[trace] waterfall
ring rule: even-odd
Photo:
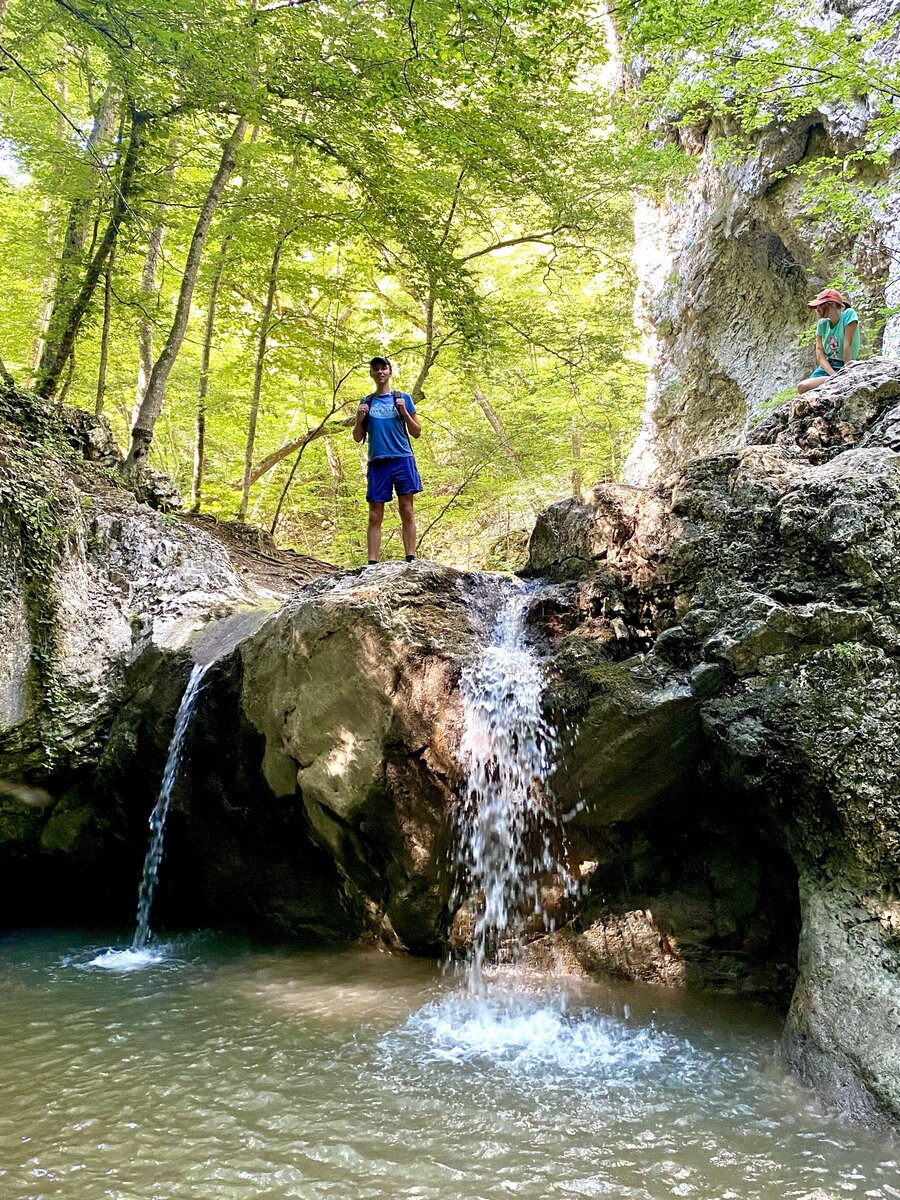
[[[466,774],[464,795],[457,816],[457,901],[467,900],[476,906],[469,980],[471,991],[482,992],[484,967],[509,945],[514,959],[520,954],[528,915],[542,916],[548,929],[551,923],[542,905],[542,888],[551,880],[570,894],[575,883],[558,856],[563,841],[561,827],[553,812],[548,781],[557,746],[557,734],[542,713],[543,673],[539,662],[525,642],[526,593],[518,593],[500,610],[489,644],[478,661],[464,671],[460,684],[465,718],[460,757]]]
[[[146,949],[151,937],[149,921],[163,848],[164,831],[172,794],[181,763],[186,737],[206,674],[212,663],[194,664],[178,710],[157,801],[150,818],[150,841],[144,863],[139,893],[136,928],[131,947],[133,952]]]

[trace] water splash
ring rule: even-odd
[[[564,993],[530,995],[521,991],[505,991],[501,988],[485,998],[455,994],[429,1003],[410,1016],[405,1025],[382,1038],[382,1046],[389,1052],[411,1043],[420,1062],[466,1064],[492,1072],[498,1070],[515,1075],[540,1075],[544,1085],[572,1080],[587,1089],[586,1073],[593,1083],[601,1085],[612,1077],[620,1088],[626,1076],[637,1077],[663,1067],[667,1061],[682,1071],[702,1066],[701,1056],[682,1040],[655,1028],[652,1024],[637,1023],[578,1005],[571,1008]]]
[[[145,951],[152,937],[149,921],[163,850],[164,830],[173,791],[181,763],[186,736],[205,677],[212,663],[194,664],[179,706],[157,801],[150,818],[150,842],[145,859],[139,893],[136,930],[128,954]]]
[[[85,970],[94,968],[123,974],[159,964],[168,960],[170,947],[155,945],[141,949],[132,948],[121,950],[108,949],[90,958],[87,962],[73,964],[79,969]]]
[[[514,960],[519,956],[528,916],[542,918],[547,929],[553,925],[544,905],[544,890],[549,884],[568,896],[574,889],[574,880],[558,855],[563,843],[561,827],[553,811],[547,782],[557,748],[557,736],[542,712],[543,673],[539,662],[525,642],[525,624],[528,596],[523,591],[510,599],[499,614],[489,643],[479,660],[463,673],[460,684],[465,718],[460,757],[468,779],[457,816],[458,878],[456,901],[475,905],[469,990],[483,995],[485,964],[507,952]]]

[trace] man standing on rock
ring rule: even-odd
[[[815,310],[818,318],[816,329],[816,356],[818,365],[810,377],[797,384],[797,392],[802,394],[818,387],[827,379],[833,377],[846,365],[850,365],[858,357],[860,337],[858,316],[854,309],[848,306],[840,291],[829,288],[821,291],[807,306]]]
[[[358,444],[368,438],[367,494],[368,511],[367,546],[369,565],[379,561],[384,506],[397,494],[403,544],[407,563],[415,559],[416,531],[414,512],[414,495],[423,490],[411,445],[411,438],[421,436],[421,426],[416,416],[414,403],[408,394],[391,388],[392,365],[385,357],[373,357],[369,371],[377,389],[359,404],[352,436]]]

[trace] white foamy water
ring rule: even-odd
[[[130,950],[136,953],[146,949],[151,939],[150,917],[163,851],[165,826],[173,791],[181,764],[186,736],[206,674],[212,665],[212,661],[193,667],[178,710],[157,801],[150,817],[150,842],[144,863],[140,887],[135,932]]]
[[[474,991],[483,991],[485,964],[496,959],[504,942],[515,959],[528,916],[545,917],[542,889],[552,883],[569,894],[574,882],[561,860],[562,828],[553,811],[547,783],[556,748],[556,734],[542,713],[543,674],[540,664],[524,640],[528,597],[522,591],[509,600],[499,614],[492,637],[481,658],[463,673],[460,684],[465,719],[460,754],[467,782],[457,817],[458,871],[457,903],[467,901],[475,910],[470,982]]]
[[[82,969],[93,968],[122,973],[139,970],[167,961],[170,956],[170,947],[156,943],[152,948],[136,949],[131,948],[119,950],[109,949],[97,954],[86,962],[75,964]]]
[[[488,998],[456,995],[428,1004],[411,1016],[401,1036],[418,1043],[423,1057],[438,1061],[478,1063],[517,1073],[573,1077],[593,1073],[603,1076],[614,1072],[620,1085],[625,1075],[652,1068],[666,1058],[693,1057],[686,1043],[643,1026],[635,1029],[615,1017],[593,1013],[581,1006],[571,1006],[562,994],[531,995],[513,992],[493,994]]]

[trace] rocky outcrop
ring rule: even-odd
[[[562,736],[553,792],[566,818],[571,862],[583,888],[575,908],[561,895],[556,910],[569,924],[553,945],[537,938],[532,956],[670,986],[702,986],[790,1001],[784,1052],[835,1103],[870,1122],[900,1120],[898,1041],[886,1035],[900,1023],[897,869],[900,834],[898,671],[900,656],[900,365],[884,360],[862,364],[762,420],[743,447],[695,459],[667,483],[650,490],[609,484],[549,509],[535,528],[530,569],[552,580],[532,593],[530,632],[548,654],[547,702]],[[107,921],[134,892],[150,811],[192,653],[213,665],[200,703],[170,817],[161,917],[330,938],[369,936],[426,953],[444,947],[451,917],[449,856],[460,731],[459,673],[483,647],[503,592],[500,582],[419,562],[330,574],[269,609],[260,628],[211,626],[210,618],[261,594],[237,573],[222,542],[140,505],[88,460],[50,415],[29,443],[10,422],[3,426],[3,722],[0,737],[0,852],[6,920],[57,918],[61,895],[83,883]]]
[[[134,779],[144,780],[131,748],[128,759],[133,781],[118,793],[95,793],[92,783],[113,723],[151,662],[155,664],[156,716],[168,732],[187,674],[182,648],[209,623],[239,608],[270,603],[274,595],[236,567],[221,541],[177,517],[148,507],[120,484],[116,470],[119,455],[105,422],[83,412],[47,407],[9,388],[0,392],[0,781],[0,867],[4,920],[40,919],[45,905],[51,917],[70,876],[83,876],[82,894],[110,895],[96,865],[107,864],[106,878],[127,889],[130,907],[150,805]]]
[[[900,293],[900,162],[895,144],[882,163],[866,160],[867,194],[860,199],[867,211],[844,224],[829,206],[812,211],[803,170],[814,169],[839,182],[843,159],[870,147],[870,122],[877,126],[877,102],[863,99],[853,105],[828,105],[796,121],[774,118],[766,129],[739,143],[737,128],[724,129],[719,121],[670,128],[667,134],[683,148],[695,171],[684,187],[659,203],[645,202],[638,209],[635,258],[640,280],[637,308],[644,325],[651,374],[641,430],[628,463],[627,478],[637,484],[659,481],[694,456],[719,452],[742,444],[747,426],[777,394],[808,375],[815,364],[811,316],[806,304],[824,286],[842,285],[863,316],[864,352],[900,356],[900,316],[895,311]],[[863,36],[890,23],[896,0],[875,0],[864,4],[837,5]],[[888,63],[896,53],[896,38],[886,38],[871,51]],[[820,19],[828,23],[831,15],[823,8]],[[733,140],[724,154],[726,134]]]
[[[779,973],[799,898],[799,972],[785,1032],[785,1055],[837,1105],[872,1122],[900,1120],[900,946],[897,899],[900,846],[900,747],[897,730],[900,588],[900,363],[880,359],[854,368],[768,417],[740,450],[696,459],[650,497],[599,488],[583,503],[565,502],[540,521],[535,540],[538,562],[546,563],[549,529],[575,531],[556,551],[556,571],[576,575],[568,629],[544,622],[561,666],[561,697],[578,682],[581,710],[556,780],[558,793],[582,804],[572,828],[592,866],[589,903],[565,950],[592,966],[668,982],[718,973],[745,986],[761,941],[768,944],[758,966]],[[622,751],[614,732],[632,707],[658,714],[635,755],[630,788],[604,782]],[[651,649],[623,658],[622,645],[640,648],[647,638],[644,613],[655,621]],[[623,514],[607,543],[602,535],[612,510]],[[586,669],[572,672],[572,640]],[[680,703],[682,720],[664,716]],[[680,764],[661,773],[659,759]]]

